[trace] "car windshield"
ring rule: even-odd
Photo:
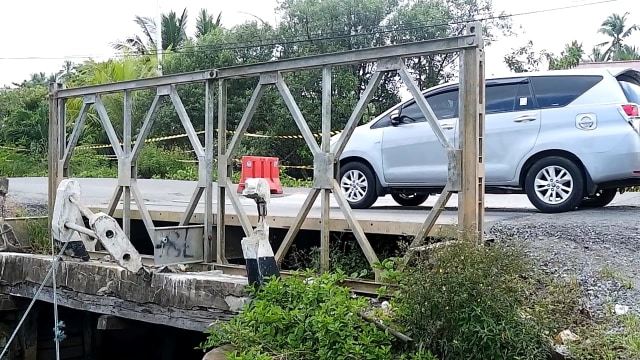
[[[625,94],[628,101],[633,103],[640,104],[640,86],[637,84],[625,81],[619,81],[620,84]]]

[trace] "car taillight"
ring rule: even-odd
[[[622,105],[622,108],[626,115],[630,117],[638,117],[639,115],[639,110],[638,105],[634,104],[625,104],[627,105]]]

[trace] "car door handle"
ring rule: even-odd
[[[443,130],[450,130],[454,129],[455,125],[455,123],[441,123],[441,126]]]
[[[523,115],[521,116],[515,117],[513,121],[516,122],[527,122],[534,121],[538,118],[534,115]]]

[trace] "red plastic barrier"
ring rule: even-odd
[[[271,194],[282,194],[283,191],[279,175],[279,159],[275,157],[242,156],[242,162],[241,177],[237,191],[237,192],[241,194],[245,187],[245,182],[247,178],[262,178],[266,179],[270,186]]]

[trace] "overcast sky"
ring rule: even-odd
[[[189,32],[192,33],[197,11],[204,7],[216,14],[222,10],[224,26],[231,26],[252,18],[244,12],[249,12],[271,22],[275,21],[275,0],[242,0],[222,1],[200,0],[183,0],[179,2],[168,0],[112,0],[108,2],[91,4],[80,0],[47,1],[43,0],[4,0],[0,6],[0,31],[3,35],[3,45],[0,51],[0,85],[21,81],[34,72],[44,71],[48,74],[57,71],[66,58],[75,62],[81,62],[89,56],[99,59],[113,54],[110,42],[138,32],[138,26],[132,21],[135,15],[156,16],[158,7],[164,12],[172,9],[178,13],[186,6],[190,15]],[[503,62],[503,57],[512,48],[524,45],[527,40],[532,40],[536,50],[545,49],[554,52],[562,51],[563,45],[575,39],[582,42],[587,53],[593,45],[607,39],[595,32],[608,14],[630,12],[629,24],[635,23],[640,24],[640,9],[637,5],[638,0],[617,0],[611,2],[574,8],[513,17],[514,23],[526,31],[525,36],[500,39],[486,50],[487,61],[486,76],[498,75],[508,71]],[[512,14],[551,9],[579,4],[590,4],[603,0],[541,0],[533,1],[511,0],[493,0],[494,9]],[[640,31],[632,37],[632,42],[640,47]]]

